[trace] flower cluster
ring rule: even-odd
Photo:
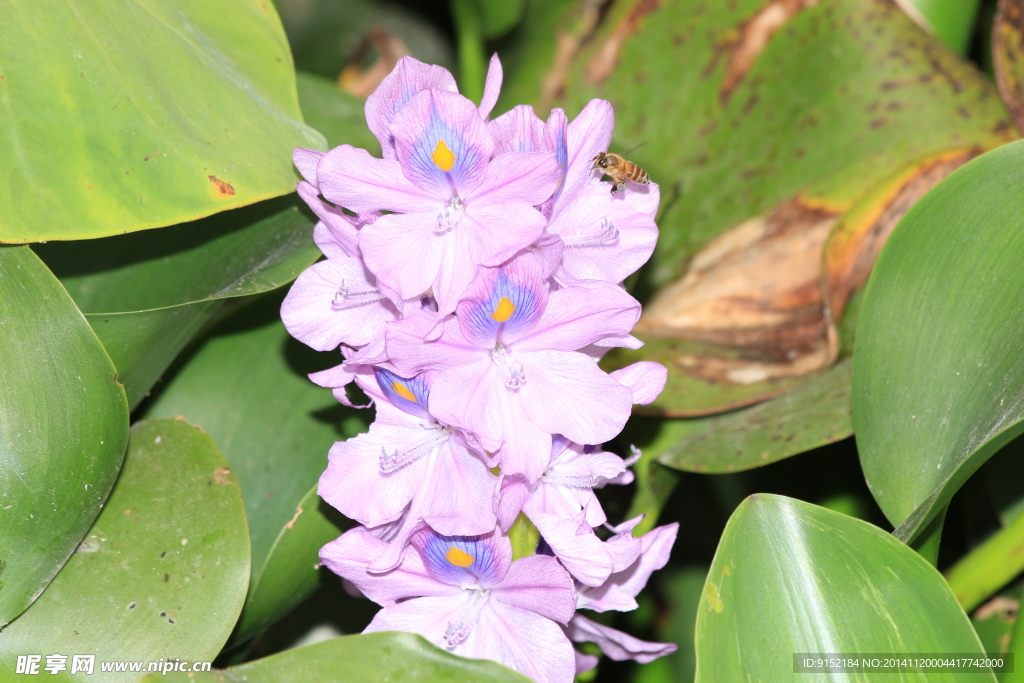
[[[540,681],[567,681],[596,664],[596,657],[574,652],[571,642],[595,642],[611,658],[648,661],[674,650],[674,645],[644,642],[576,614],[576,610],[630,610],[652,571],[666,564],[677,525],[659,527],[636,539],[631,532],[640,518],[610,528],[593,489],[633,480],[627,460],[596,447],[620,433],[635,403],[650,403],[665,385],[665,368],[643,361],[608,375],[596,363],[609,348],[639,346],[630,333],[641,307],[620,284],[649,258],[657,238],[658,186],[631,184],[616,194],[592,167],[592,157],[608,148],[613,124],[611,104],[594,99],[572,123],[559,108],[543,122],[525,105],[489,121],[502,82],[501,65],[494,56],[480,106],[460,95],[449,71],[405,57],[366,102],[366,120],[382,146],[382,160],[346,144],[325,153],[296,149],[293,160],[304,178],[297,190],[320,219],[313,236],[326,257],[298,277],[281,309],[290,334],[317,350],[341,349],[343,363],[310,378],[352,406],[346,387],[354,381],[377,407],[369,432],[333,445],[318,491],[325,500],[361,525],[321,549],[322,562],[383,607],[366,631],[412,631],[457,654],[494,659]],[[513,560],[509,531],[522,515],[540,532],[535,554]],[[612,534],[603,541],[594,531],[604,525]]]

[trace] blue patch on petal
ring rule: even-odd
[[[475,176],[479,170],[479,150],[467,141],[461,131],[449,125],[441,116],[435,107],[431,107],[431,112],[428,124],[415,142],[408,162],[417,176],[417,184],[426,184],[433,187],[435,191],[443,194],[454,190],[455,195],[461,196],[467,186],[475,185]]]
[[[535,324],[541,313],[540,306],[541,297],[534,287],[514,280],[503,270],[499,270],[496,275],[489,295],[486,299],[480,300],[470,307],[466,315],[459,317],[459,323],[465,335],[482,344],[491,345],[500,340],[501,334],[516,335],[527,330]]]
[[[494,536],[443,536],[430,531],[422,535],[417,545],[427,570],[431,577],[441,582],[458,586],[478,583],[489,586],[501,580],[504,570],[494,544]]]
[[[427,410],[429,394],[429,387],[420,375],[409,379],[403,378],[377,366],[374,370],[376,378],[381,390],[392,404],[406,412],[427,419],[431,419]]]

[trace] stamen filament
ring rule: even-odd
[[[357,290],[353,291],[347,286],[344,280],[342,280],[341,286],[336,293],[332,301],[332,307],[339,310],[371,304],[386,298],[380,289],[375,288],[371,289]]]
[[[541,477],[544,482],[548,484],[569,488],[584,489],[592,489],[599,483],[601,478],[591,472],[589,475],[584,475],[563,473],[559,473],[554,470],[548,470]]]
[[[422,425],[424,429],[435,432],[421,443],[400,453],[396,448],[390,455],[383,446],[379,461],[380,471],[385,474],[391,473],[403,468],[436,451],[438,447],[450,438],[451,428],[438,425]]]
[[[498,343],[492,351],[490,355],[492,360],[498,367],[503,376],[504,384],[511,389],[518,389],[525,385],[527,380],[524,366],[520,365],[516,368],[513,358],[503,344]]]
[[[563,238],[565,248],[577,248],[607,245],[617,241],[619,237],[619,230],[604,216],[600,222],[600,226],[597,232],[587,235],[581,235],[577,234],[575,239],[569,240]]]

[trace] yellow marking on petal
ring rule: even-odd
[[[464,568],[468,567],[473,564],[474,560],[473,556],[453,546],[446,552],[446,559],[453,565]]]
[[[396,381],[392,385],[392,390],[402,398],[415,403],[418,401],[416,397],[403,383]]]
[[[501,297],[495,310],[490,317],[497,322],[502,323],[507,322],[512,316],[516,309],[515,304],[505,297]]]
[[[450,172],[455,164],[456,159],[454,154],[447,146],[443,140],[439,140],[431,157],[434,163],[442,170],[446,172]]]

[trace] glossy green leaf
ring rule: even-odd
[[[327,466],[327,453],[334,442],[363,431],[373,414],[343,407],[328,390],[314,385],[305,375],[340,363],[339,354],[314,352],[290,337],[279,320],[280,295],[272,295],[249,305],[211,331],[146,411],[149,417],[169,417],[180,415],[207,431],[222,449],[241,486],[245,502],[252,547],[252,580],[249,599],[256,612],[242,616],[245,629],[236,634],[236,640],[252,634],[254,628],[280,616],[306,594],[298,591],[311,588],[307,574],[316,561],[291,563],[282,557],[277,577],[265,585],[262,578],[277,540]],[[322,515],[318,505],[303,508],[311,516]],[[318,533],[331,523],[325,519],[313,524]],[[319,546],[303,551],[315,553]],[[289,572],[287,581],[279,572]],[[255,595],[257,587],[266,595]]]
[[[292,147],[324,148],[324,137],[301,122],[289,47],[272,3],[218,0],[97,0],[81,5],[51,0],[6,4],[0,11],[0,103],[5,114],[0,125],[0,170],[1,242],[93,238],[179,223],[291,192],[297,177],[290,160]]]
[[[284,524],[268,553],[258,578],[254,580],[251,590],[251,597],[246,603],[238,624],[235,639],[240,640],[263,629],[298,605],[318,587],[320,578],[319,549],[339,536],[353,524],[320,498],[315,484],[296,506],[292,519]]]
[[[983,649],[969,621],[940,574],[919,555],[877,527],[848,516],[785,497],[761,494],[745,499],[727,523],[705,585],[696,626],[697,682],[800,679],[792,673],[794,653],[984,653]],[[925,678],[920,674],[847,674],[845,681],[962,681],[962,673],[929,673]],[[974,674],[971,679],[995,681],[994,674]]]
[[[854,360],[854,423],[864,474],[875,498],[903,540],[911,540],[944,507],[961,484],[996,451],[1024,429],[1024,274],[1018,254],[1024,253],[1024,238],[1019,219],[1024,203],[1024,141],[989,152],[946,179],[907,214],[883,250],[866,291]]]
[[[1013,126],[991,83],[922,30],[893,4],[866,0],[793,1],[769,0],[651,2],[620,0],[603,9],[570,0],[533,0],[503,55],[508,76],[499,111],[521,101],[564,107],[573,116],[591,98],[605,98],[615,106],[616,132],[612,151],[624,151],[646,141],[628,157],[646,169],[662,190],[659,243],[650,263],[640,276],[635,291],[643,298],[681,279],[710,241],[749,220],[782,208],[792,209],[779,216],[778,228],[839,218],[874,187],[906,165],[946,151],[991,147],[1016,137]],[[721,412],[792,390],[806,373],[762,381],[749,375],[729,381],[696,371],[691,356],[698,352],[727,363],[785,358],[793,348],[770,339],[760,346],[737,334],[715,344],[665,331],[638,335],[649,344],[637,352],[620,352],[616,365],[643,359],[668,361],[670,384],[654,409],[671,416],[695,416]],[[808,310],[826,305],[824,297],[808,296]],[[769,266],[761,286],[772,292],[773,272]],[[809,249],[808,267],[817,268],[819,254]],[[808,278],[808,292],[818,283]]]
[[[289,282],[321,255],[312,240],[313,218],[296,194],[165,229],[72,243],[50,243],[33,247],[61,280],[109,350],[133,409],[197,330],[212,316],[218,300],[263,292]]]
[[[128,439],[128,410],[123,388],[116,383],[114,366],[66,291],[28,247],[0,247],[0,366],[0,567],[0,629],[35,600],[72,554],[100,510],[118,474]]]
[[[762,466],[850,436],[853,432],[851,416],[851,362],[846,359],[788,393],[751,407],[717,416],[680,421],[685,425],[680,439],[657,455],[659,462],[677,469],[709,473],[731,472]]]
[[[340,637],[316,644],[287,651],[269,657],[219,671],[197,674],[174,673],[167,676],[151,676],[144,679],[147,683],[162,681],[170,683],[211,683],[218,682],[277,683],[284,680],[317,681],[321,683],[376,683],[380,681],[418,683],[463,683],[469,681],[484,683],[526,683],[529,679],[494,662],[462,658],[434,647],[421,637],[407,633],[382,632],[373,634]]]
[[[374,156],[380,157],[380,143],[367,126],[363,101],[340,90],[334,82],[313,74],[298,72],[296,76],[299,98],[303,113],[308,123],[316,128],[326,137],[329,147],[348,144],[368,150]]]
[[[105,507],[72,558],[36,603],[3,631],[0,641],[0,667],[13,672],[17,654],[95,654],[97,659],[92,676],[62,674],[64,680],[125,681],[125,674],[101,673],[100,662],[121,660],[156,661],[160,658],[211,661],[223,646],[241,609],[248,577],[249,553],[244,513],[238,485],[210,436],[181,420],[147,420],[134,425],[123,470]]]

